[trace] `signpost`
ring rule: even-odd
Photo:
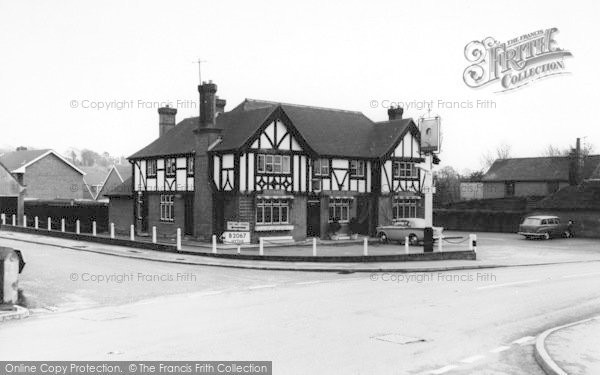
[[[238,222],[228,221],[226,226],[227,230],[222,235],[222,239],[225,244],[246,244],[250,243],[250,222]]]

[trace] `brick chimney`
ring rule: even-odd
[[[161,137],[168,131],[175,127],[176,123],[176,119],[177,109],[166,106],[167,107],[162,107],[158,109],[159,117],[159,137]]]
[[[390,121],[394,120],[398,120],[402,119],[403,113],[403,108],[398,106],[399,107],[395,107],[391,106],[388,110],[388,116]]]
[[[218,110],[217,102],[219,101],[216,95],[217,89],[217,85],[210,81],[207,83],[203,82],[198,88],[200,99],[200,113],[198,126],[195,132],[196,137],[194,183],[194,236],[201,239],[209,239],[215,232],[215,213],[214,194],[212,184],[210,180],[212,175],[210,157],[207,152],[209,147],[220,137],[222,129],[216,126],[216,117]]]
[[[217,95],[216,102],[216,110],[217,116],[225,112],[226,100],[224,99],[220,99]]]

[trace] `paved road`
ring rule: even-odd
[[[440,373],[533,374],[541,373],[532,357],[533,336],[550,327],[598,314],[600,310],[600,268],[597,263],[586,263],[442,273],[390,274],[350,274],[240,270],[143,261],[2,240],[0,246],[16,246],[26,251],[28,264],[21,284],[28,299],[36,309],[33,317],[23,321],[4,323],[0,332],[0,360],[47,359],[196,359],[273,360],[276,374],[401,374]],[[111,274],[160,275],[195,274],[195,281],[131,281],[97,283],[80,280],[84,272],[92,275]],[[79,281],[69,281],[72,273],[78,274]]]

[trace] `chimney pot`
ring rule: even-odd
[[[404,109],[400,106],[396,107],[391,106],[388,110],[388,117],[390,121],[402,119]]]

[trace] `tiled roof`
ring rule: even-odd
[[[125,180],[132,176],[132,169],[131,165],[127,164],[128,165],[115,165],[115,167],[119,173],[122,179]]]
[[[541,157],[521,158],[499,159],[495,161],[483,177],[483,181],[569,181],[569,171],[571,159],[567,156],[563,157]],[[600,155],[591,155],[584,158],[583,178],[589,178],[600,163]]]
[[[539,202],[537,206],[538,209],[576,210],[600,210],[600,181],[589,181],[577,186],[568,186],[561,189],[555,193]]]
[[[118,185],[112,189],[108,192],[103,195],[107,197],[118,196],[132,196],[132,177],[128,177],[123,183]]]
[[[11,171],[15,170],[22,166],[27,164],[49,151],[49,149],[42,149],[40,150],[30,150],[14,151],[10,152],[0,155],[0,161],[5,167]]]
[[[321,155],[356,157],[379,157],[386,153],[390,148],[414,123],[411,119],[406,119],[376,123],[359,112],[246,99],[231,111],[218,115],[216,126],[222,129],[222,141],[214,147],[212,151],[225,151],[237,149],[246,143],[273,113],[278,107],[286,114],[300,135],[314,152]],[[193,153],[195,149],[195,137],[193,132],[198,122],[198,117],[184,119],[173,129],[144,148],[129,157],[131,159],[167,155]]]

